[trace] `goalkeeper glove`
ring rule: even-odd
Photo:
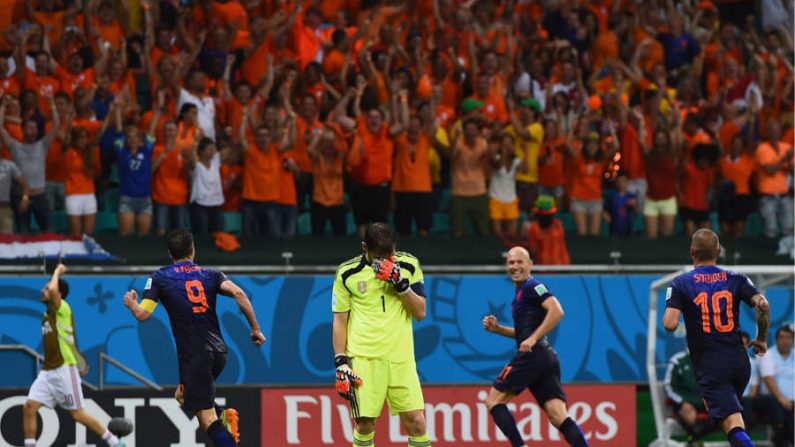
[[[356,395],[356,388],[362,385],[362,379],[349,367],[349,358],[343,354],[335,355],[336,377],[336,381],[335,388],[339,395],[344,399],[350,402],[352,415],[354,419],[359,418],[358,402]]]
[[[372,266],[376,276],[379,280],[386,281],[393,285],[394,288],[398,294],[403,294],[407,292],[409,288],[409,280],[402,273],[399,264],[395,262],[394,256],[390,256],[389,258],[377,258],[373,261]]]

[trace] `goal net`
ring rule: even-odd
[[[663,387],[663,380],[667,363],[672,355],[685,349],[686,345],[683,323],[675,333],[667,333],[662,326],[661,317],[664,311],[666,290],[672,280],[679,275],[692,269],[688,267],[661,277],[651,284],[649,293],[647,355],[647,371],[652,402],[657,438],[652,445],[656,447],[680,446],[685,444],[670,440],[671,436],[677,433],[678,425],[672,417],[671,409],[667,407]],[[795,277],[793,266],[730,266],[730,270],[747,275],[768,299],[771,307],[771,335],[768,339],[768,349],[774,348],[775,342],[772,337],[772,332],[780,325],[793,322],[793,281]],[[740,327],[750,334],[751,338],[756,337],[755,313],[750,307],[743,305],[740,312]],[[729,445],[726,443],[718,443],[713,445]]]

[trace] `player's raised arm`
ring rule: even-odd
[[[753,306],[756,310],[757,334],[756,339],[751,341],[750,345],[758,356],[763,356],[767,349],[767,339],[770,321],[770,308],[767,299],[761,294],[757,294],[752,297],[751,301]]]
[[[557,326],[564,316],[564,312],[559,302],[554,296],[549,296],[541,305],[547,312],[541,324],[528,338],[521,342],[519,350],[523,352],[530,352],[535,344]]]
[[[244,291],[238,286],[230,280],[227,279],[221,283],[220,289],[223,294],[233,297],[241,311],[247,320],[251,328],[250,337],[255,346],[260,346],[265,343],[266,339],[262,333],[249,299]]]
[[[484,330],[500,335],[511,338],[515,338],[515,329],[511,327],[500,325],[497,319],[494,315],[488,315],[483,318],[482,322]]]
[[[139,305],[137,292],[134,289],[129,291],[124,294],[124,304],[131,312],[134,317],[139,321],[145,321],[150,318],[157,303],[152,300],[144,299]]]
[[[57,310],[60,308],[61,302],[61,295],[59,291],[59,284],[60,276],[66,273],[66,266],[60,263],[56,267],[49,281],[45,287],[49,302],[50,308]]]

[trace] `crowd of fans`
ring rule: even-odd
[[[0,0],[0,132],[4,161],[0,162],[0,233],[31,231],[31,214],[41,230],[51,229],[52,211],[65,208],[71,235],[94,232],[99,198],[118,187],[118,233],[163,234],[170,228],[190,226],[200,235],[224,230],[224,213],[240,212],[243,236],[289,237],[296,233],[298,215],[309,212],[313,234],[344,234],[349,208],[357,226],[391,218],[400,234],[429,234],[437,213],[448,212],[452,236],[462,237],[468,221],[477,235],[526,236],[519,219],[535,223],[536,198],[543,193],[544,210],[569,210],[578,235],[599,235],[606,221],[612,234],[627,235],[642,229],[649,238],[672,235],[678,216],[686,232],[711,225],[710,212],[718,211],[721,232],[742,235],[748,215],[759,211],[767,237],[792,234],[793,82],[792,3],[784,0],[643,0],[179,0]]]

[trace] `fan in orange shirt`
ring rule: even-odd
[[[88,131],[81,127],[74,127],[71,136],[72,146],[64,155],[64,165],[66,170],[65,187],[66,198],[65,204],[71,236],[78,236],[93,233],[96,219],[97,207],[94,180],[100,175],[101,165],[99,157],[99,147],[89,139]]]
[[[477,79],[475,90],[474,99],[483,103],[482,112],[485,117],[490,121],[496,123],[498,128],[508,122],[509,118],[504,98],[493,94],[491,88],[491,76],[482,73]]]
[[[51,64],[55,67],[54,71],[55,75],[60,81],[60,90],[73,98],[74,92],[79,86],[85,89],[90,89],[94,87],[96,82],[96,71],[94,67],[84,68],[85,64],[82,55],[78,52],[73,52],[68,56],[66,68],[59,65],[51,58]],[[103,58],[98,61],[96,65],[103,68],[107,62],[107,52],[103,52]]]
[[[10,67],[9,62],[9,57],[5,54],[0,54],[0,98],[4,95],[11,95],[17,97],[20,95],[20,87],[19,80],[14,76],[9,76],[9,71]]]
[[[169,119],[164,126],[165,140],[159,140],[153,149],[152,158],[152,195],[155,224],[155,233],[160,236],[165,235],[168,229],[187,228],[188,198],[188,176],[186,170],[186,162],[190,156],[191,145],[179,144],[178,139],[178,124],[174,121]]]
[[[312,234],[318,236],[325,232],[326,220],[330,221],[333,234],[339,236],[346,234],[346,210],[344,204],[343,166],[348,148],[343,138],[339,136],[328,126],[324,126],[321,131],[314,134],[307,149],[313,161],[313,188],[310,214],[311,218]]]
[[[221,209],[226,212],[240,212],[242,197],[242,186],[243,170],[241,154],[238,146],[225,139],[221,139],[218,144],[218,147],[221,159],[221,165],[220,169],[223,192],[225,201]]]
[[[717,196],[718,200],[718,214],[722,234],[732,234],[738,237],[744,236],[746,219],[756,208],[756,199],[751,194],[751,180],[756,168],[756,162],[753,152],[754,145],[746,143],[744,136],[738,132],[731,138],[728,146],[721,145],[725,153],[718,161],[719,174],[722,180],[718,184]]]
[[[240,49],[247,46],[249,35],[249,22],[246,10],[241,3],[236,0],[216,0],[211,3],[210,12],[211,10],[211,24],[215,24],[225,26],[234,33],[231,49]]]
[[[299,65],[301,69],[305,68],[311,61],[316,61],[323,47],[330,42],[331,34],[332,30],[323,31],[320,27],[322,23],[322,15],[321,11],[313,7],[300,14],[293,27],[292,33],[295,51],[297,52]]]
[[[125,31],[122,25],[124,21],[116,19],[115,4],[113,0],[100,0],[99,3],[93,1],[88,3],[89,9],[88,14],[77,16],[77,25],[84,28],[86,36],[93,36],[98,33],[98,41],[103,45],[107,45],[115,51],[119,51],[125,43]],[[129,13],[124,6],[124,2],[120,2],[125,15]],[[96,47],[97,43],[91,42],[95,46],[94,50],[98,53],[100,49]],[[85,16],[91,17],[87,22]]]
[[[45,187],[52,210],[61,209],[63,208],[65,197],[65,180],[68,172],[64,160],[65,153],[68,148],[63,146],[64,142],[68,142],[69,130],[71,126],[71,102],[66,94],[61,92],[55,95],[54,99],[56,112],[60,118],[61,126],[51,144],[48,150],[45,162],[45,173],[46,183]],[[48,122],[45,126],[45,132],[47,132],[53,127],[53,122]]]
[[[535,263],[541,265],[570,265],[570,259],[565,239],[565,231],[561,220],[554,217],[557,210],[554,198],[546,195],[540,195],[536,200],[533,210],[536,220],[529,225],[527,232],[527,247],[532,255]]]
[[[17,63],[17,72],[23,80],[23,90],[31,90],[36,93],[39,111],[45,118],[49,118],[50,114],[50,108],[46,98],[53,97],[60,87],[60,82],[55,78],[51,76],[49,60],[49,56],[42,51],[35,56],[35,71],[26,68],[24,64]]]

